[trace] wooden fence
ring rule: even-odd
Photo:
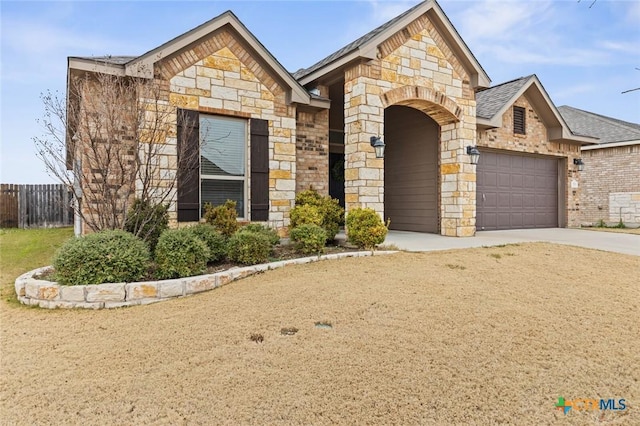
[[[58,184],[28,185],[0,184],[0,228],[28,228],[68,226],[73,225],[73,210],[71,206],[72,194],[64,185]]]

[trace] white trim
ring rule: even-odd
[[[580,148],[582,151],[587,150],[593,150],[620,147],[638,145],[640,145],[640,140],[631,140],[633,141],[628,141],[608,143],[601,143],[597,145],[584,146]]]

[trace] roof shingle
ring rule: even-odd
[[[594,113],[567,106],[559,106],[558,110],[566,122],[569,127],[574,133],[592,136],[599,138],[599,143],[610,143],[640,140],[640,124],[632,123]]]
[[[515,95],[534,75],[531,75],[526,77],[522,77],[476,92],[476,116],[480,118],[491,119],[503,108],[506,103],[510,102]]]

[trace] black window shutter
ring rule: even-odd
[[[256,119],[251,119],[250,123],[251,167],[251,221],[267,221],[269,214],[269,160],[268,156],[269,138],[269,133],[268,120]]]
[[[200,217],[199,187],[200,183],[199,174],[199,113],[196,111],[178,109],[177,116],[177,136],[178,162],[177,185],[178,222],[184,222],[199,221]]]
[[[513,109],[513,118],[514,134],[526,134],[526,130],[525,115],[526,111],[525,108],[514,106]]]

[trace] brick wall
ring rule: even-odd
[[[579,221],[581,188],[572,188],[571,181],[575,180],[580,181],[580,173],[576,171],[572,159],[580,157],[579,144],[573,144],[552,142],[548,140],[546,127],[526,95],[523,95],[512,104],[524,108],[526,112],[525,124],[526,128],[526,135],[514,134],[513,129],[513,108],[509,107],[503,115],[501,128],[478,131],[478,146],[525,153],[546,155],[566,159],[564,173],[558,177],[565,183],[560,187],[566,188],[564,195],[566,201],[565,205],[564,222],[569,226],[579,226]]]
[[[617,223],[620,219],[620,211],[611,211],[610,200],[610,193],[640,193],[640,144],[636,145],[588,150],[582,151],[581,155],[585,165],[582,175],[582,190],[580,223],[586,225],[593,225],[600,220]],[[629,216],[628,220],[640,224],[640,218]]]
[[[296,191],[300,191],[312,188],[324,195],[328,195],[328,159],[329,145],[328,141],[329,117],[329,111],[325,110],[317,113],[299,111],[297,114],[296,137]]]

